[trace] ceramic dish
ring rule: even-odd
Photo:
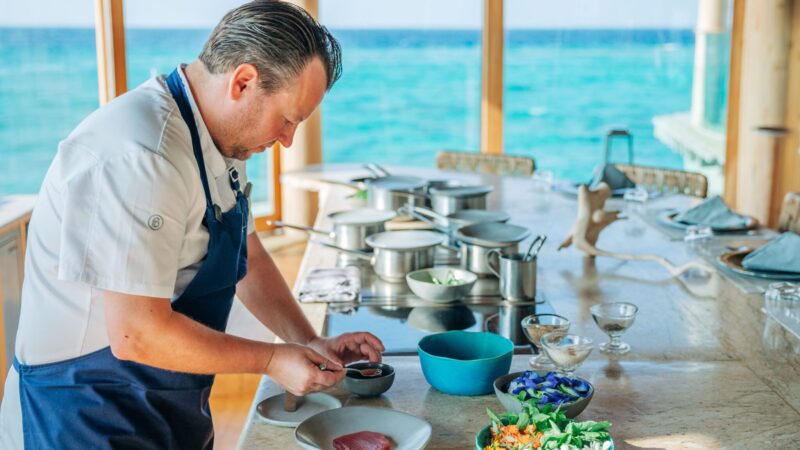
[[[756,271],[745,268],[742,264],[743,259],[754,250],[748,249],[746,250],[733,251],[724,253],[717,258],[717,262],[724,268],[737,274],[754,277],[773,280],[794,281],[800,280],[800,273],[788,272],[766,271]]]
[[[522,409],[522,401],[511,394],[507,393],[509,383],[526,372],[514,372],[497,378],[494,383],[494,388],[497,398],[508,412],[519,413]],[[586,382],[589,386],[589,392],[587,396],[571,402],[561,404],[561,410],[565,413],[568,418],[572,419],[576,417],[587,407],[593,396],[594,392],[593,386],[586,380],[580,377],[572,376],[568,378],[577,379]]]
[[[363,363],[352,363],[346,367],[359,370],[378,368],[382,371],[380,376],[365,377],[353,372],[347,372],[344,382],[345,386],[349,392],[361,397],[376,397],[387,391],[392,385],[395,378],[395,371],[393,367],[386,364],[362,362]]]
[[[450,331],[426,336],[420,340],[418,347],[420,362],[424,377],[433,387],[442,392],[453,395],[465,395],[470,396],[487,394],[493,392],[493,383],[496,378],[509,372],[515,345],[508,339],[493,333],[483,332]]]
[[[257,406],[256,410],[259,417],[266,422],[273,425],[283,427],[295,427],[308,418],[324,411],[341,408],[342,406],[341,402],[331,395],[323,393],[312,393],[303,397],[302,399],[298,398],[298,407],[296,411],[292,412],[287,412],[284,408],[284,394],[282,393],[263,400]]]
[[[427,268],[411,272],[406,275],[406,280],[411,291],[419,297],[432,302],[443,303],[447,303],[455,301],[464,297],[469,293],[477,280],[477,276],[471,272],[460,269],[443,267],[441,268]],[[434,276],[439,282],[438,284],[433,281]],[[448,280],[452,280],[454,284],[448,284]]]
[[[667,209],[659,213],[656,218],[659,223],[668,227],[685,230],[691,225],[680,222],[674,220],[675,216],[679,215],[679,211],[672,209]],[[744,227],[711,227],[714,232],[727,232],[746,231],[754,229],[758,227],[758,222],[755,218],[750,218],[750,222]]]
[[[491,438],[490,430],[491,424],[485,427],[478,432],[476,436],[475,445],[476,450],[482,450],[490,444]],[[602,450],[614,450],[614,444],[613,439],[609,438],[610,446]]]
[[[308,419],[299,425],[295,431],[295,440],[302,448],[310,450],[334,450],[333,441],[340,436],[365,431],[370,431],[380,433],[388,437],[393,443],[392,450],[417,450],[425,448],[431,436],[432,428],[430,424],[424,420],[409,414],[391,409],[361,406],[352,406],[323,412]]]

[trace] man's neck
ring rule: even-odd
[[[211,100],[214,96],[214,89],[217,89],[213,82],[212,78],[203,65],[201,61],[197,60],[184,67],[184,74],[202,119],[217,148],[220,148],[216,138],[217,132],[216,128],[217,120],[213,103]]]

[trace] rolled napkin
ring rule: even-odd
[[[592,179],[589,184],[590,189],[596,189],[600,183],[605,182],[610,188],[612,192],[635,187],[635,183],[630,180],[625,173],[621,171],[613,164],[602,164],[595,167]]]
[[[731,210],[725,203],[719,195],[709,198],[700,204],[681,213],[675,216],[673,220],[682,223],[689,225],[701,225],[708,226],[715,229],[742,229],[751,224],[752,218],[738,214]]]
[[[749,270],[762,271],[783,272],[800,273],[800,235],[790,232],[785,232],[749,254],[743,259],[742,266]]]

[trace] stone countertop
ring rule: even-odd
[[[629,301],[640,306],[636,322],[622,339],[632,345],[632,352],[615,361],[596,350],[577,373],[595,383],[596,395],[580,419],[611,420],[616,448],[765,448],[797,448],[800,413],[800,342],[761,313],[762,295],[745,294],[718,272],[705,279],[670,278],[660,265],[620,261],[607,258],[587,259],[574,249],[555,250],[575,218],[576,200],[558,193],[538,190],[530,178],[505,178],[458,174],[457,178],[494,185],[488,208],[506,211],[512,216],[511,222],[529,227],[534,234],[547,234],[550,238],[539,257],[538,290],[557,312],[572,320],[570,332],[590,336],[597,344],[607,339],[593,321],[588,307],[600,302]],[[331,391],[349,405],[363,402],[393,407],[425,418],[433,424],[434,436],[428,449],[471,448],[475,433],[487,423],[484,407],[501,408],[494,396],[463,398],[437,393],[422,378],[416,356],[387,359],[398,371],[394,387],[384,396],[373,400],[351,400],[338,388]],[[636,217],[610,225],[599,239],[598,246],[618,251],[656,253],[681,264],[689,258],[682,242],[671,241],[662,233]],[[354,206],[346,196],[353,191],[327,183],[366,175],[366,171],[353,166],[325,167],[284,175],[284,181],[320,192],[321,208],[315,227],[328,229],[326,213]],[[258,402],[280,390],[264,377],[238,446],[243,449],[296,448],[291,432],[262,423],[254,409]],[[297,280],[313,266],[335,265],[335,252],[310,243]],[[303,305],[317,330],[325,331],[325,305]],[[389,168],[391,172],[441,179],[453,174],[429,169]],[[685,207],[689,200],[680,196],[666,196],[648,203],[649,207]],[[512,370],[524,370],[528,358],[517,355]],[[624,203],[613,199],[606,208],[623,209]]]

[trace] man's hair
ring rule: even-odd
[[[325,68],[327,77],[327,89],[331,88],[341,74],[341,50],[339,44],[329,31],[315,20],[303,9],[293,4],[275,0],[254,0],[229,11],[211,33],[199,57],[209,72],[215,74],[227,72],[242,64],[253,64],[259,73],[260,85],[266,92],[271,93],[287,86],[304,68],[313,57],[319,57]]]

